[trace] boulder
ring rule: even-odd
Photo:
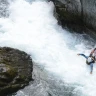
[[[32,72],[33,68],[32,59],[29,57],[31,56],[22,51],[15,49],[7,47],[1,47],[0,50],[0,95],[5,96],[8,94],[15,92],[19,89],[24,87],[24,86],[28,85],[29,81],[32,80]]]

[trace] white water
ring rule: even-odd
[[[79,57],[78,58],[77,53],[85,53],[87,56],[90,52],[90,50],[86,50],[86,48],[83,43],[84,43],[82,39],[82,42],[80,42],[79,41],[81,41],[80,38],[76,37],[79,35],[71,35],[68,31],[64,30],[57,24],[57,20],[53,17],[54,6],[52,2],[46,2],[41,0],[37,0],[33,2],[30,4],[27,2],[23,0],[17,0],[11,4],[9,8],[10,14],[9,18],[0,18],[0,46],[7,46],[20,49],[21,50],[25,51],[30,54],[31,54],[33,60],[42,66],[44,66],[44,68],[53,74],[54,74],[66,82],[70,84],[78,84],[79,86],[73,91],[74,93],[79,91],[82,92],[83,96],[95,96],[96,92],[96,69],[94,65],[94,70],[92,75],[90,75],[90,67],[85,64],[85,60],[83,57]],[[67,46],[70,45],[71,47]],[[77,41],[79,42],[78,44]],[[75,48],[70,48],[73,47]]]

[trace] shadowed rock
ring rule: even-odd
[[[32,60],[29,55],[22,51],[19,51],[19,50],[6,47],[2,47],[4,48],[0,48],[0,95],[5,96],[7,96],[5,95],[16,91],[21,88],[22,88],[27,85],[28,85],[29,81],[32,80],[32,73],[33,67]]]
[[[92,33],[89,35],[93,34],[93,38],[94,37],[96,37],[96,14],[95,16],[96,12],[96,0],[51,0],[49,1],[53,1],[55,6],[55,16],[58,17],[59,25],[60,23],[63,27],[67,26],[68,28],[78,32],[85,31],[87,33],[88,30],[88,33]],[[95,36],[94,35],[95,32]]]

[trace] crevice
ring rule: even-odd
[[[84,19],[83,10],[83,2],[84,1],[80,0],[81,6],[81,17],[82,23],[84,26],[84,22],[83,19],[84,21],[83,17]]]

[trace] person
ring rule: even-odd
[[[89,66],[90,65],[91,70],[90,73],[91,75],[93,71],[93,64],[95,63],[96,59],[96,48],[94,48],[91,52],[89,56],[87,56],[84,54],[78,54],[76,55],[80,55],[86,58],[86,62]]]
[[[90,55],[91,56],[95,57],[96,60],[96,49],[95,47],[91,52]]]

